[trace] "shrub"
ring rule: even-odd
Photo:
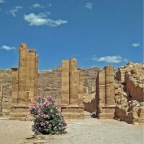
[[[66,133],[65,128],[66,130],[66,124],[58,106],[55,105],[55,102],[52,97],[50,97],[44,98],[40,96],[35,100],[39,103],[38,104],[34,104],[29,107],[30,111],[30,112],[34,118],[34,125],[32,127],[32,131],[36,133],[34,134],[62,134]]]

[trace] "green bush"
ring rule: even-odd
[[[66,129],[67,124],[66,124],[58,106],[55,105],[55,101],[53,100],[51,96],[49,96],[46,98],[44,98],[40,96],[38,96],[36,100],[37,100],[38,104],[31,105],[29,108],[30,109],[30,113],[33,115],[34,119],[34,125],[32,127],[32,131],[36,132],[34,133],[37,134],[62,134],[66,133],[65,129]]]

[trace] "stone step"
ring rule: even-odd
[[[29,112],[17,113],[19,112],[13,113],[15,112],[12,112],[8,115],[11,117],[25,117],[30,114]]]
[[[26,121],[26,117],[10,117],[9,120],[15,120]]]

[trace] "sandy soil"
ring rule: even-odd
[[[68,126],[67,130],[67,134],[62,135],[46,136],[37,136],[33,139],[33,133],[31,129],[32,122],[28,121],[19,121],[9,120],[4,118],[0,118],[0,144],[144,144],[144,125],[134,125],[128,124],[124,122],[120,122],[115,120],[100,120],[93,118],[86,118],[83,120],[66,120]]]

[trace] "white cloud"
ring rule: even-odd
[[[4,0],[0,0],[0,3],[4,3]]]
[[[40,4],[39,3],[35,3],[35,5],[34,3],[32,7],[35,8],[41,8],[45,7]]]
[[[48,4],[49,7],[52,7],[52,4]]]
[[[89,3],[86,3],[84,7],[90,10],[93,8],[93,4],[91,2],[87,2]]]
[[[21,9],[24,7],[21,6],[15,6],[14,9],[13,9],[9,11],[10,13],[10,15],[11,13],[13,17],[16,17],[16,13]]]
[[[135,47],[139,47],[140,45],[140,43],[133,43],[132,46]]]
[[[95,61],[109,63],[117,63],[126,62],[129,60],[125,59],[124,59],[120,56],[107,56],[98,58],[95,56],[93,56],[92,60]]]
[[[5,50],[8,51],[15,50],[17,48],[9,46],[5,45],[4,45],[0,48]]]
[[[33,13],[31,13],[27,15],[24,15],[24,20],[28,22],[30,26],[41,26],[46,25],[51,27],[55,27],[61,25],[61,24],[65,24],[69,21],[59,19],[57,20],[53,20],[49,18],[46,17],[49,15],[42,13],[41,13],[37,15]]]

